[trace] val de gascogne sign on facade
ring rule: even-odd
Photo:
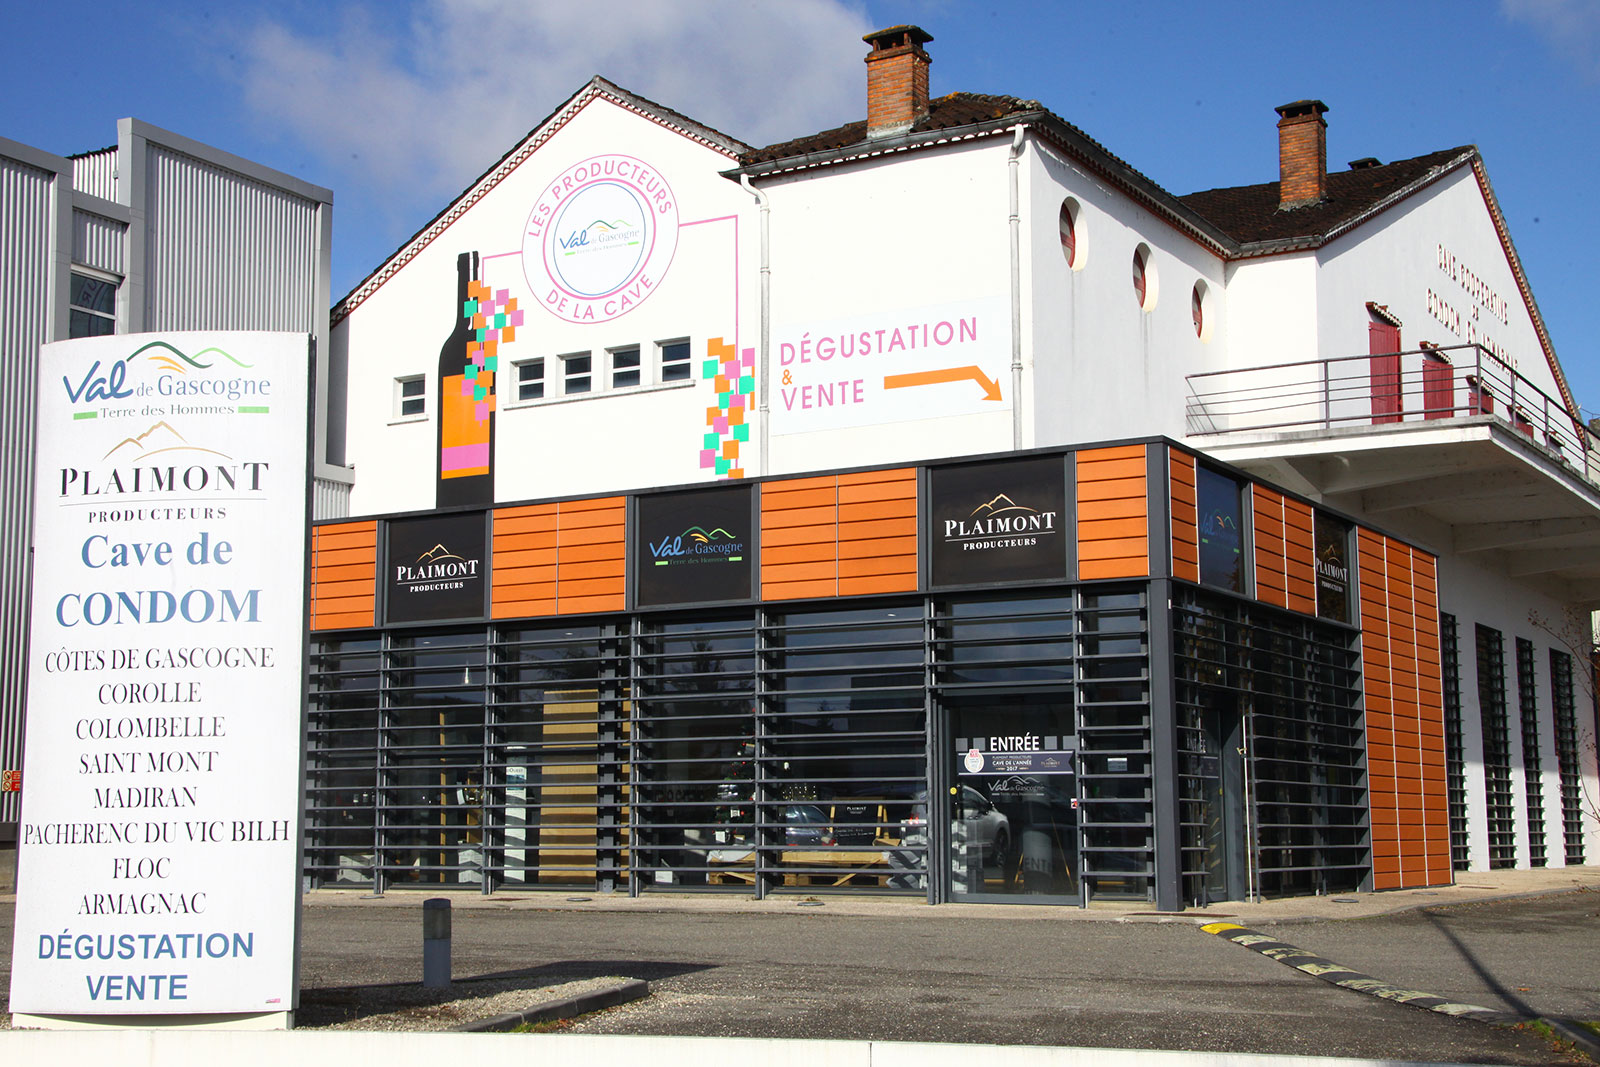
[[[308,343],[303,333],[180,333],[97,337],[43,346],[39,384],[31,635],[11,1001],[13,1012],[52,1016],[247,1013],[269,1016],[294,1009],[305,618]]]

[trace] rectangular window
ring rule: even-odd
[[[691,380],[690,345],[688,340],[664,342],[659,343],[660,359],[661,383]]]
[[[516,378],[516,398],[520,402],[542,399],[545,394],[545,372],[543,359],[534,359],[514,363]]]
[[[394,417],[398,419],[414,418],[425,416],[426,408],[425,377],[420,375],[395,378],[394,394],[395,400]]]
[[[1547,863],[1542,782],[1542,763],[1539,742],[1539,724],[1534,646],[1530,640],[1517,638],[1515,643],[1516,671],[1520,715],[1529,854],[1529,866],[1542,868]]]
[[[115,331],[116,281],[73,271],[70,276],[69,297],[69,337],[73,338],[112,335]]]
[[[1551,684],[1554,716],[1555,743],[1559,769],[1565,861],[1568,865],[1584,864],[1583,796],[1572,657],[1566,653],[1552,649],[1550,653]]]
[[[592,357],[589,352],[568,353],[558,357],[562,360],[564,381],[563,395],[572,395],[585,394],[591,392],[592,374]]]
[[[1246,591],[1243,546],[1242,484],[1237,478],[1200,466],[1197,470],[1197,507],[1199,519],[1199,574],[1201,583],[1242,593]]]
[[[1475,627],[1478,695],[1481,719],[1490,869],[1514,868],[1516,861],[1516,851],[1510,759],[1510,749],[1503,633],[1478,623]]]
[[[1454,614],[1440,613],[1441,673],[1446,749],[1447,797],[1452,863],[1454,870],[1467,870],[1470,865],[1470,856],[1460,680],[1460,654],[1458,622]]]
[[[633,345],[609,350],[611,366],[611,389],[618,389],[635,387],[641,384],[641,355],[639,346]]]

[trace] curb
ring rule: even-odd
[[[504,1014],[472,1022],[453,1028],[453,1032],[505,1032],[524,1024],[533,1024],[570,1018],[646,997],[650,992],[648,982],[643,980],[629,980],[614,986],[534,1006],[523,1011]]]
[[[1518,1014],[1449,1000],[1427,993],[1394,986],[1325,959],[1292,945],[1234,923],[1217,922],[1199,926],[1202,931],[1227,940],[1336,986],[1388,1000],[1452,1016],[1499,1026],[1511,1026],[1532,1021],[1541,1022],[1592,1057],[1600,1058],[1600,1040],[1580,1027],[1562,1020]]]

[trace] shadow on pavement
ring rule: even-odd
[[[1504,985],[1456,934],[1434,909],[1424,908],[1422,913],[1433,927],[1450,943],[1457,953],[1490,990],[1502,999],[1509,1010],[1530,1019],[1539,1017],[1539,1013],[1534,1010],[1512,990]]]
[[[322,1027],[361,1022],[374,1017],[397,1014],[420,1015],[442,1024],[440,1028],[477,1017],[469,1002],[512,992],[527,992],[529,1006],[539,1001],[539,990],[586,979],[605,977],[625,977],[652,981],[713,969],[715,965],[664,961],[612,960],[567,960],[532,967],[467,976],[455,976],[447,988],[424,988],[419,981],[302,988],[296,1016],[296,1028]]]

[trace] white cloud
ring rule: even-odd
[[[1559,57],[1573,66],[1584,80],[1600,83],[1600,4],[1592,0],[1501,0],[1501,9],[1509,19],[1530,25]]]
[[[862,8],[840,0],[590,0],[584,3],[554,3],[549,0],[417,0],[409,6],[343,6],[312,29],[272,20],[256,25],[239,51],[246,102],[264,123],[314,149],[369,197],[397,207],[454,195],[595,74],[753,145],[765,144],[855,120],[865,112],[862,34],[872,29]]]

